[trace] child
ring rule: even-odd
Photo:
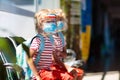
[[[30,49],[30,58],[27,58],[27,60],[28,64],[33,72],[33,75],[32,80],[73,80],[73,76],[69,73],[67,72],[66,68],[65,68],[63,63],[58,60],[60,59],[55,58],[56,54],[63,51],[62,42],[60,38],[61,37],[54,37],[54,44],[51,43],[49,36],[56,33],[57,29],[56,16],[55,14],[51,14],[50,10],[48,9],[43,9],[41,10],[37,13],[35,14],[36,24],[36,29],[38,33],[39,34],[43,36],[44,40],[44,49],[39,57],[40,57],[40,59],[38,63],[37,64],[37,65],[34,64],[37,56],[38,56],[39,52],[39,48],[40,48],[41,41],[38,37],[34,38],[31,44]]]
[[[62,44],[62,40],[58,34],[59,31],[57,25],[57,20],[58,22],[57,18],[59,16],[55,14],[57,13],[53,13],[53,10],[47,9],[43,9],[41,10],[37,13],[35,14],[36,24],[36,29],[39,35],[42,35],[44,40],[44,49],[41,54],[40,57],[39,55],[39,49],[41,48],[40,46],[42,42],[43,41],[39,38],[38,37],[34,38],[31,44],[30,49],[30,58],[27,58],[27,60],[28,64],[33,72],[33,75],[32,80],[74,80],[76,79],[74,75],[73,76],[72,71],[71,69],[71,73],[69,73],[64,64],[61,60],[61,57],[65,58],[64,57],[66,56],[66,52],[65,45]],[[38,65],[35,65],[35,61],[37,57],[38,56],[41,58],[40,59],[37,64]],[[50,37],[51,35],[54,41],[53,44]],[[72,69],[74,68],[69,68]],[[75,71],[74,69],[73,71]]]

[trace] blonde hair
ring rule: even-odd
[[[66,21],[66,16],[62,9],[54,9],[53,8],[52,13],[56,14],[58,22],[59,21]]]
[[[40,33],[44,31],[41,29],[42,23],[46,20],[46,16],[49,14],[55,14],[56,16],[57,21],[63,21],[65,24],[64,28],[67,29],[67,20],[65,14],[62,10],[63,9],[41,9],[40,11],[36,12],[34,17],[35,21],[35,27],[36,31]]]
[[[41,28],[42,24],[45,19],[46,16],[50,13],[50,9],[42,9],[36,13],[35,12],[35,17],[34,15],[36,29],[39,33],[40,32],[42,31]]]
[[[64,30],[67,30],[68,26],[67,25],[67,21],[66,16],[62,9],[54,9],[53,8],[52,13],[56,14],[57,18],[57,21],[63,21],[64,23]]]

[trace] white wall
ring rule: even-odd
[[[42,0],[42,3],[39,7],[39,9],[44,8],[54,9],[55,8],[60,8],[60,0]]]
[[[13,36],[13,35],[16,36],[21,36],[27,38],[28,38],[34,35],[35,34],[34,25],[33,18],[23,16],[17,15],[11,13],[3,12],[1,10],[0,15],[0,29],[2,29],[1,33],[0,31],[0,36],[10,36],[8,35]]]
[[[12,7],[9,7],[7,4],[8,7],[7,8],[5,7],[6,5],[4,5],[4,2],[2,6],[1,4],[3,3],[0,3],[1,7],[0,5],[0,36],[20,36],[25,38],[26,39],[34,36],[36,32],[35,33],[34,19],[33,17],[34,15],[30,17],[31,16],[25,16],[27,15],[27,12],[25,13],[21,13],[21,10],[19,9],[27,10],[29,12],[34,13],[35,11],[35,6],[33,4],[29,5],[15,5],[14,3]],[[46,8],[51,8],[49,9],[58,8],[60,7],[59,2],[59,0],[42,0],[40,6],[39,4],[39,9]],[[14,6],[19,8],[17,9],[18,8],[13,8],[15,7]],[[1,1],[5,2],[4,0]],[[12,0],[11,0],[11,4],[12,2]],[[22,15],[25,14],[26,14],[26,15]],[[19,14],[20,13],[22,14]]]

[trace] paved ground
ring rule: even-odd
[[[101,80],[103,73],[101,72],[99,73],[86,73],[83,79],[84,80]],[[120,80],[119,77],[119,72],[117,71],[111,71],[107,72],[107,73],[104,79],[105,80]]]

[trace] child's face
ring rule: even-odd
[[[45,18],[42,24],[42,28],[45,33],[53,33],[51,34],[56,33],[57,28],[57,24],[56,17],[52,16],[53,17],[50,16],[49,18],[49,16]]]

